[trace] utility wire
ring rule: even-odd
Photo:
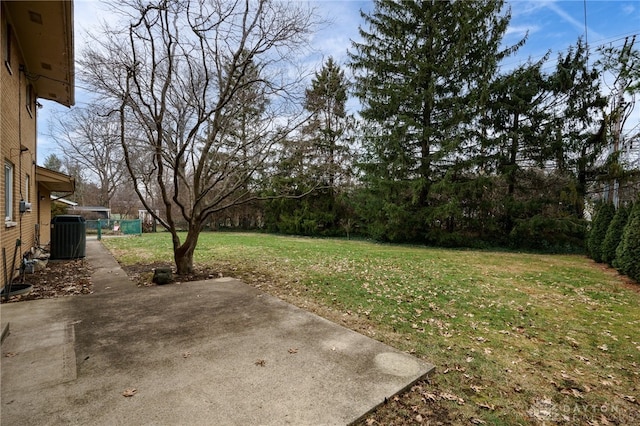
[[[584,27],[585,37],[586,57],[586,65],[588,69],[589,63],[589,51],[588,36],[587,15],[587,5],[586,0],[583,1],[584,19]]]

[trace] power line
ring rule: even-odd
[[[593,50],[597,50],[608,45],[612,47],[614,43],[620,42],[620,47],[622,46],[627,38],[640,35],[640,28],[629,32],[616,35],[598,40],[596,42],[595,46],[590,47],[585,43],[587,53],[587,57],[589,57],[589,53]],[[548,53],[533,56],[529,56],[526,61],[527,62],[535,62],[554,52],[552,49],[548,49]],[[512,66],[518,65],[524,62],[522,59],[518,59],[511,62],[501,64],[501,67],[508,68]],[[547,61],[549,64],[542,69],[548,69],[557,65],[557,55],[556,56],[555,60],[550,58]],[[574,45],[572,44],[565,48],[555,51],[556,54],[564,54],[570,50]]]
[[[584,20],[585,43],[586,49],[586,63],[588,69],[589,63],[589,51],[588,36],[587,15],[587,5],[586,0],[583,0]]]

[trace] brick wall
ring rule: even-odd
[[[35,243],[35,226],[38,217],[37,206],[37,188],[35,179],[36,145],[36,115],[37,109],[34,103],[27,107],[27,93],[29,82],[20,67],[24,63],[15,34],[7,39],[7,27],[11,23],[2,3],[0,19],[1,23],[0,44],[2,48],[2,62],[0,66],[1,119],[0,128],[0,159],[2,163],[2,173],[0,177],[0,246],[5,250],[7,262],[6,266],[9,270],[17,268],[22,254],[30,249]],[[13,165],[13,185],[12,222],[5,222],[5,176],[4,169],[7,162]],[[32,211],[21,214],[19,208],[21,198],[32,204]],[[17,262],[12,268],[9,264],[12,260],[17,238],[22,241],[17,254]],[[5,56],[7,40],[11,40],[9,66],[7,66]],[[4,267],[2,267],[0,282],[5,286]]]

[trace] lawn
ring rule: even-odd
[[[203,233],[195,254],[195,267],[237,278],[305,308],[437,365],[436,375],[386,404],[363,420],[363,424],[406,424],[436,422],[460,424],[640,424],[640,286],[624,282],[620,276],[582,256],[444,249],[378,244],[369,242],[232,233]],[[105,244],[124,266],[172,261],[170,235],[159,233],[140,237],[104,239]]]

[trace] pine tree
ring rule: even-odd
[[[283,142],[283,155],[275,166],[280,172],[278,178],[273,180],[271,186],[282,186],[292,193],[299,196],[314,189],[312,196],[295,199],[267,201],[266,206],[266,223],[269,229],[283,233],[313,235],[336,235],[342,232],[340,227],[341,213],[345,207],[341,201],[340,192],[349,181],[351,165],[349,144],[354,122],[353,118],[346,110],[348,83],[339,65],[330,57],[323,65],[322,69],[316,73],[305,93],[304,109],[311,114],[300,135]]]
[[[616,258],[616,250],[621,240],[624,229],[628,219],[630,209],[624,206],[620,206],[616,211],[616,212],[608,227],[601,249],[602,255],[602,260],[612,266],[613,266]]]
[[[366,154],[363,169],[373,198],[383,205],[376,211],[364,208],[371,227],[399,238],[422,239],[427,228],[431,186],[440,180],[459,156],[475,119],[483,107],[488,83],[496,72],[498,62],[512,50],[499,50],[510,16],[500,14],[503,4],[502,0],[464,1],[405,1],[377,0],[372,14],[362,14],[368,28],[359,28],[363,42],[353,42],[354,51],[350,53],[351,64],[356,74],[355,93],[363,105],[362,114],[368,130],[364,140]]]
[[[311,87],[306,90],[304,108],[311,113],[311,117],[307,125],[303,128],[303,132],[311,146],[311,150],[315,151],[316,160],[324,175],[318,177],[325,180],[331,194],[335,191],[336,178],[341,176],[345,166],[344,161],[349,150],[348,143],[345,139],[353,122],[352,118],[346,111],[347,92],[348,86],[344,73],[330,56],[321,70],[316,73],[311,83]]]
[[[625,274],[640,283],[640,199],[634,203],[634,205],[629,215],[627,223],[624,229],[621,241],[616,251],[616,266],[621,273]]]
[[[576,181],[575,192],[571,205],[572,213],[582,219],[585,198],[589,184],[596,179],[596,164],[605,146],[603,131],[604,120],[601,116],[602,109],[606,106],[607,100],[600,92],[600,74],[594,69],[588,67],[588,50],[586,45],[580,38],[575,46],[571,46],[564,55],[559,55],[555,71],[550,77],[551,88],[553,92],[552,104],[550,110],[558,111],[554,116],[557,137],[547,147],[552,151],[547,153],[549,159],[554,160],[557,172],[561,174],[571,173]]]
[[[51,154],[50,154],[45,158],[44,165],[45,168],[55,171],[60,172],[62,169],[63,164],[61,159],[57,157],[57,155],[53,153]]]
[[[508,196],[514,195],[517,177],[521,164],[540,163],[540,155],[536,151],[542,146],[545,139],[545,126],[549,120],[549,115],[543,109],[543,104],[547,91],[545,78],[541,71],[544,59],[536,63],[524,65],[496,79],[493,83],[489,111],[491,120],[490,125],[494,135],[491,139],[491,144],[497,172],[506,179]]]
[[[610,223],[615,213],[615,208],[612,203],[603,203],[598,209],[588,236],[588,251],[591,258],[599,263],[603,262],[602,253],[602,244],[604,240]]]

